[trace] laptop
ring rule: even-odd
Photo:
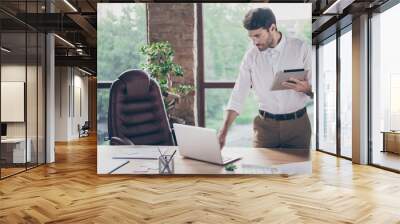
[[[1,140],[6,140],[7,138],[7,124],[5,123],[1,123]]]
[[[235,161],[241,159],[240,157],[236,156],[226,156],[221,152],[216,130],[212,129],[179,124],[173,124],[180,155],[189,158],[201,161],[220,165],[224,165]]]

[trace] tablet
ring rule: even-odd
[[[287,81],[291,78],[295,78],[301,80],[306,80],[307,76],[309,70],[300,69],[296,69],[294,70],[286,70],[279,72],[275,75],[275,78],[271,88],[272,91],[279,90],[286,90],[291,88],[289,88],[284,86],[280,83]]]

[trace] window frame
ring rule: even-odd
[[[197,116],[198,126],[205,127],[205,112],[206,106],[205,97],[205,93],[207,89],[234,89],[235,81],[226,82],[220,81],[205,81],[204,68],[204,39],[203,12],[202,3],[196,3],[197,29],[197,58],[198,62],[197,69],[196,85],[197,97],[196,96],[197,104]]]
[[[7,175],[3,176],[2,169],[3,169],[0,165],[0,180],[8,178],[27,171],[38,167],[47,163],[47,144],[48,146],[47,136],[47,83],[46,79],[48,75],[47,60],[47,55],[48,33],[40,30],[22,21],[16,17],[10,12],[0,7],[0,11],[8,16],[12,19],[22,24],[24,29],[21,34],[25,35],[24,40],[25,63],[24,100],[24,129],[25,133],[23,137],[25,144],[25,158],[24,169]],[[36,122],[32,122],[32,125],[36,125],[35,132],[36,130],[36,135],[31,137],[31,140],[36,139],[36,161],[27,162],[28,158],[27,150],[28,146],[28,110],[27,105],[28,101],[27,96],[28,74],[28,41],[29,37],[28,34],[33,34],[36,38],[35,57],[34,64],[36,68],[34,73],[36,77],[36,90],[34,94],[36,95]],[[39,52],[44,53],[41,57],[44,62],[42,62],[43,67],[41,72],[44,91],[41,93],[43,97],[42,100],[43,105],[41,105],[44,113],[43,118],[39,114],[39,56]],[[43,155],[40,155],[44,162],[39,162],[39,120],[44,124],[42,148]],[[2,37],[3,33],[16,33],[18,32],[9,32],[0,30],[0,45],[2,45]],[[1,81],[1,67],[3,66],[2,61],[2,55],[0,52],[0,83]],[[39,0],[37,0],[32,2],[36,4],[36,12],[39,12]],[[27,17],[28,10],[26,1],[23,14]],[[40,52],[39,50],[39,40],[43,44]],[[0,144],[0,156],[1,158],[2,147]],[[45,7],[45,12],[48,13],[48,7]],[[41,33],[43,38],[39,38]],[[31,147],[31,153],[34,152]]]
[[[96,99],[99,90],[110,90],[111,86],[114,81],[113,80],[101,81],[97,80],[97,84]],[[146,22],[146,43],[149,43],[148,26],[148,3],[142,3],[145,4],[145,8]],[[110,140],[106,136],[104,140],[106,141]],[[106,131],[108,137],[108,125]],[[97,99],[96,101],[96,107],[97,105]],[[98,111],[97,112],[98,114]],[[97,114],[96,115],[97,117]],[[97,121],[97,118],[96,119]],[[98,129],[97,130],[98,132]]]
[[[197,65],[196,72],[197,70],[196,81],[196,107],[197,125],[201,127],[205,127],[206,123],[206,99],[205,95],[207,90],[224,89],[233,89],[235,85],[235,81],[214,81],[210,80],[206,81],[205,76],[204,51],[205,53],[204,44],[204,34],[203,3],[196,3],[196,13],[197,45]],[[316,107],[316,104],[313,105]]]
[[[340,51],[340,42],[341,36],[348,32],[352,32],[352,22],[347,19],[349,18],[344,18],[346,25],[341,28],[336,30],[336,32],[319,41],[316,45],[316,107],[316,140],[315,138],[316,146],[316,151],[322,152],[331,155],[346,159],[351,161],[352,158],[342,155],[341,148],[341,107],[340,109],[341,101],[341,92],[340,88],[341,84],[341,66],[340,62],[341,58]],[[331,41],[336,41],[336,85],[336,146],[336,153],[329,152],[319,147],[319,121],[320,123],[319,116],[320,93],[319,86],[319,65],[320,63],[319,48],[321,44],[325,44]]]
[[[367,154],[367,165],[375,167],[393,172],[400,173],[400,170],[398,170],[373,163],[372,124],[372,56],[372,21],[373,13],[382,13],[400,3],[398,0],[389,0],[385,2],[385,3],[374,9],[366,11],[368,16],[367,25],[367,35],[366,33],[368,50],[367,57],[367,109],[367,120],[368,118],[367,127],[367,139],[368,143]],[[340,20],[325,31],[319,35],[314,39],[317,39],[316,46],[316,114],[316,150],[320,152],[326,153],[331,155],[349,160],[353,159],[341,155],[340,146],[337,150],[337,154],[330,153],[323,150],[324,149],[319,149],[319,141],[318,143],[319,130],[318,126],[319,120],[319,112],[318,108],[319,100],[319,88],[318,84],[319,74],[319,56],[318,50],[320,43],[327,40],[332,35],[327,35],[327,33],[332,33],[332,29],[338,29],[345,24],[343,29],[346,29],[346,27],[352,25],[351,18],[351,14]],[[340,45],[340,40],[336,40],[338,45]],[[340,86],[340,81],[335,84]],[[337,98],[339,94],[340,96],[340,92],[337,92]],[[340,38],[340,35],[337,35],[337,38]],[[337,143],[339,146],[340,140]],[[339,107],[340,105],[340,98],[339,100]],[[337,137],[341,137],[338,134]],[[335,33],[340,32],[340,30]],[[350,18],[350,21],[347,19]],[[340,78],[336,80],[340,80]],[[340,117],[338,120],[340,121]],[[339,127],[340,129],[340,122]]]
[[[368,48],[367,59],[367,90],[368,94],[367,99],[367,109],[368,107],[367,116],[368,121],[367,128],[367,141],[368,139],[367,159],[368,165],[379,168],[385,170],[397,173],[400,173],[400,170],[395,169],[375,163],[373,161],[373,144],[372,115],[373,117],[372,110],[372,104],[373,106],[372,97],[373,92],[372,83],[372,36],[372,21],[374,13],[381,14],[395,6],[400,4],[399,0],[389,0],[373,10],[368,11],[367,30],[367,44]]]

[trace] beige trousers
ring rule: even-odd
[[[311,126],[309,118],[306,112],[302,117],[296,119],[279,121],[272,119],[268,118],[264,118],[258,114],[254,119],[253,124],[254,135],[253,142],[253,147],[264,148],[295,148],[310,149],[311,131]]]

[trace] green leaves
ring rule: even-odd
[[[180,85],[172,88],[172,92],[176,93],[180,95],[187,95],[194,90],[193,86],[189,85],[186,85],[182,84]]]
[[[174,73],[176,76],[181,76],[182,78],[183,74],[183,71],[181,66],[174,64],[172,65],[172,69]]]
[[[172,48],[171,44],[167,41],[163,42],[156,42],[142,46],[139,51],[147,57],[147,63],[142,63],[141,66],[142,68],[150,73],[152,77],[156,79],[160,85],[161,89],[163,93],[169,92],[181,95],[187,95],[193,88],[188,85],[181,85],[177,87],[173,87],[172,78],[174,76],[183,77],[183,70],[181,66],[173,62],[175,52]]]
[[[183,74],[181,66],[177,65],[173,61],[174,52],[170,43],[166,42],[156,42],[149,44],[145,45],[140,48],[140,52],[146,56],[147,56],[147,63],[141,65],[143,69],[147,70],[153,77],[157,79],[160,83],[164,80],[168,79],[168,75],[175,75],[182,76]]]
[[[229,163],[231,164],[228,164],[224,166],[226,171],[235,171],[233,170],[237,169],[237,166],[235,164]]]
[[[146,70],[151,76],[157,80],[160,86],[163,95],[167,110],[172,110],[180,97],[187,95],[194,89],[193,86],[181,84],[174,86],[173,79],[174,76],[179,77],[183,77],[184,73],[181,66],[173,62],[174,56],[174,50],[169,42],[165,41],[166,42],[155,42],[150,44],[144,45],[140,48],[140,52],[147,57],[147,63],[143,63],[140,65],[142,69]],[[177,96],[172,99],[168,98],[172,95]]]

